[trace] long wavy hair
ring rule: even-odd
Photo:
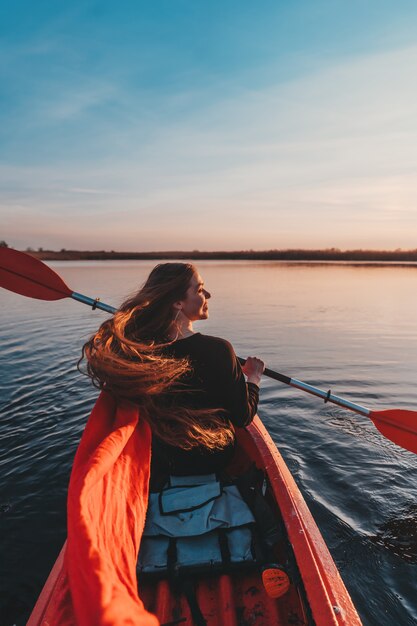
[[[187,391],[186,377],[191,371],[190,360],[170,356],[166,348],[175,340],[170,339],[175,323],[173,303],[185,298],[196,268],[190,263],[164,263],[156,266],[140,290],[124,302],[114,315],[103,323],[98,330],[84,345],[78,367],[81,372],[89,376],[96,387],[111,392],[117,399],[126,399],[135,403],[139,406],[143,418],[147,420],[154,434],[168,444],[188,450],[199,447],[214,451],[225,447],[235,439],[233,427],[221,408],[193,409],[178,405],[175,397],[178,393]],[[86,369],[81,366],[85,358]]]

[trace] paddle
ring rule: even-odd
[[[99,299],[92,299],[76,292],[72,292],[59,275],[44,263],[28,254],[10,248],[2,247],[0,251],[0,286],[21,295],[43,300],[57,300],[70,297],[85,304],[91,305],[93,309],[97,308],[113,314],[116,309],[99,301]]]
[[[56,300],[68,297],[83,303],[110,313],[115,313],[116,309],[99,301],[85,296],[76,292],[72,292],[56,272],[41,261],[27,254],[8,248],[0,248],[0,286],[21,295],[44,300]],[[383,435],[396,444],[412,452],[417,454],[417,411],[401,409],[391,409],[379,411],[373,411],[308,384],[266,368],[263,375],[321,398],[326,402],[331,402],[369,418]],[[243,364],[244,360],[239,357],[239,361]]]
[[[413,411],[404,409],[390,409],[378,411],[371,410],[357,404],[344,399],[331,393],[330,390],[326,392],[316,387],[266,368],[263,374],[270,378],[324,399],[325,403],[330,402],[369,418],[380,432],[387,438],[396,444],[412,452],[417,453],[417,411]],[[244,364],[245,360],[238,357],[241,364]]]

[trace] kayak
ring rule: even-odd
[[[209,626],[360,626],[362,623],[320,532],[289,470],[261,420],[256,416],[251,425],[244,429],[237,429],[237,451],[231,463],[230,474],[238,475],[253,463],[262,471],[265,477],[263,495],[269,508],[274,514],[283,534],[271,557],[271,562],[280,564],[288,574],[289,586],[280,597],[271,597],[259,568],[247,568],[243,566],[228,571],[206,572],[192,575],[195,598],[203,622]],[[160,624],[172,626],[179,624],[191,625],[197,623],[189,601],[168,578],[154,579],[139,576],[139,593],[146,609],[158,617]],[[27,626],[40,626],[47,606],[54,602],[54,591],[62,568],[65,546],[53,568],[29,619]]]

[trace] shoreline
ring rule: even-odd
[[[293,249],[288,250],[244,251],[173,251],[139,252],[95,251],[62,250],[58,251],[48,250],[41,250],[35,251],[27,248],[26,253],[42,261],[111,260],[226,260],[292,261],[325,262],[350,262],[417,263],[417,250],[377,251],[373,250],[348,250],[344,251],[336,249],[315,250]]]

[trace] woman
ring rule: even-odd
[[[152,448],[152,487],[156,489],[167,474],[182,475],[221,472],[233,456],[235,442],[234,426],[243,427],[251,422],[257,410],[260,381],[265,365],[259,358],[249,357],[242,369],[230,343],[222,339],[201,334],[193,330],[193,321],[208,319],[208,301],[211,296],[196,268],[189,263],[164,263],[156,266],[141,289],[124,303],[113,317],[103,323],[98,331],[84,346],[83,353],[87,360],[87,372],[96,386],[107,390],[117,397],[128,399],[138,404],[153,433]]]

